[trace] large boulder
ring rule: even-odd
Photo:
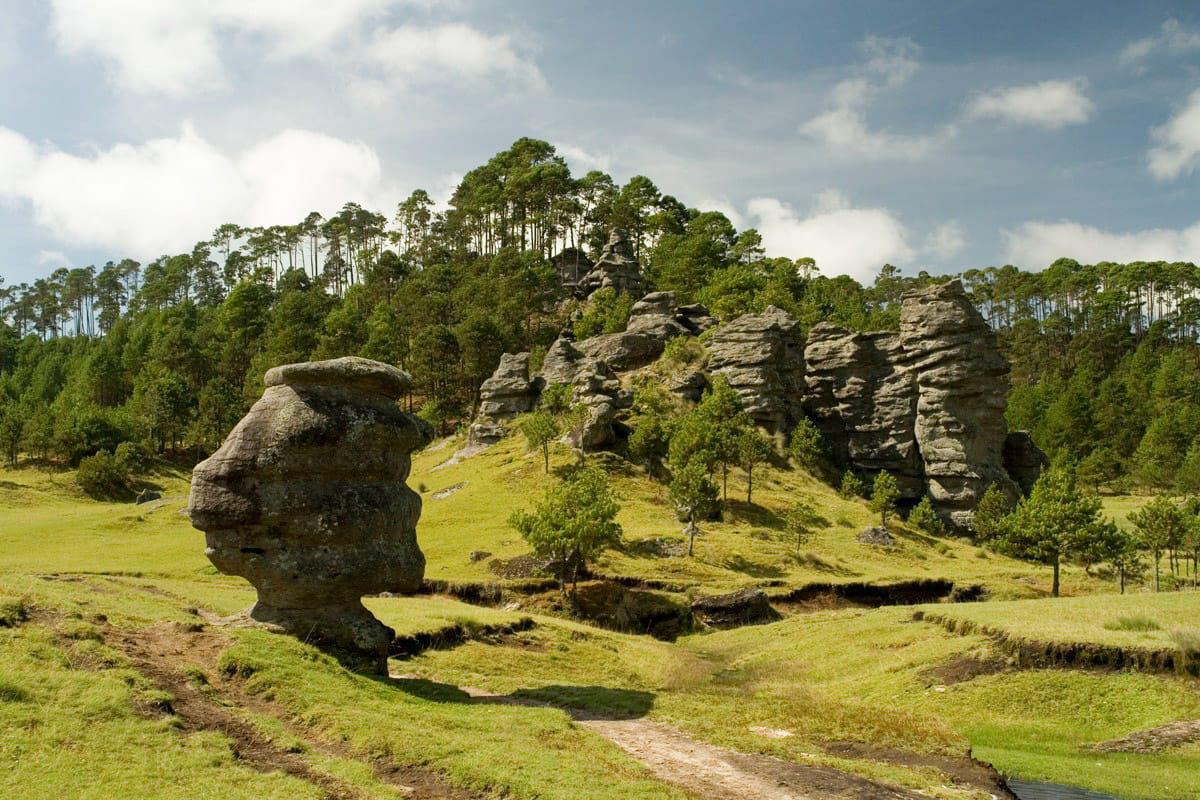
[[[641,293],[643,282],[642,272],[626,232],[620,229],[614,229],[591,269],[579,280],[578,287],[579,293],[585,298],[600,288],[610,288],[619,293],[625,293],[637,296]]]
[[[616,333],[599,335],[578,342],[577,347],[581,352],[603,361],[617,371],[627,371],[647,365],[660,358],[668,341],[678,336],[692,335],[692,330],[676,319],[674,292],[656,292],[647,295],[633,306],[625,331]]]
[[[914,433],[917,399],[915,375],[904,362],[904,352],[899,335],[885,332],[858,333],[827,323],[819,323],[810,330],[805,351],[805,410],[820,430],[830,458],[839,469],[870,473],[885,471],[893,473],[905,498],[919,499],[925,491],[923,466]]]
[[[538,393],[529,375],[530,353],[511,354],[502,354],[497,370],[480,386],[480,405],[475,419],[468,432],[469,444],[486,445],[493,444],[503,438],[506,432],[505,424],[521,414],[529,412],[535,407]]]
[[[935,508],[957,528],[969,527],[972,511],[986,489],[994,484],[1013,499],[1020,491],[1004,469],[1003,452],[1007,431],[1005,415],[1009,367],[989,326],[967,297],[960,281],[954,280],[906,292],[903,297],[900,318],[900,336],[907,367],[916,375],[917,399],[914,433],[922,457],[929,494]]]
[[[786,312],[771,305],[763,313],[743,315],[710,334],[708,367],[712,373],[723,376],[739,396],[745,409],[761,427],[781,437],[792,429],[800,417],[804,375],[803,345],[798,322]]]
[[[433,438],[429,425],[400,409],[396,402],[412,385],[405,372],[375,361],[352,357],[276,367],[265,374],[266,391],[213,455],[194,469],[188,510],[193,526],[205,532],[208,558],[222,572],[247,578],[259,594],[248,619],[328,646],[384,672],[393,631],[375,619],[360,601],[364,594],[417,591],[423,577],[425,560],[414,535],[422,500],[405,482],[411,467],[410,454]]]

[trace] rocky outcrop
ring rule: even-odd
[[[569,434],[573,445],[587,451],[601,449],[615,443],[617,439],[617,413],[632,406],[632,394],[622,386],[620,379],[606,361],[584,353],[570,340],[561,337],[552,344],[543,360],[543,368],[535,380],[535,386],[542,388],[556,384],[566,384],[571,386],[572,403],[582,406],[585,412],[583,423]]]
[[[801,399],[804,389],[804,348],[799,331],[799,323],[786,312],[771,305],[762,314],[747,314],[732,321],[715,331],[709,340],[709,369],[711,373],[724,377],[739,396],[745,409],[760,426],[778,436],[783,436],[793,428],[801,413]]]
[[[1036,445],[1027,431],[1011,431],[1006,436],[1003,447],[1003,465],[1005,470],[1025,495],[1029,494],[1041,473],[1049,464],[1046,454]]]
[[[250,620],[323,644],[383,672],[393,631],[374,618],[361,603],[361,595],[383,592],[416,592],[423,576],[425,561],[416,541],[415,528],[421,509],[421,498],[405,484],[411,465],[410,454],[433,438],[425,422],[402,411],[395,401],[409,390],[412,379],[399,369],[359,357],[281,366],[266,372],[264,394],[231,432],[219,450],[194,469],[188,510],[193,526],[205,532],[208,558],[221,572],[244,577],[257,589],[258,600],[249,612]]]
[[[748,588],[726,594],[699,597],[692,601],[690,608],[694,618],[706,626],[716,628],[729,628],[752,624],[757,624],[775,621],[781,618],[781,614],[772,606],[766,593],[760,588]]]
[[[637,297],[642,290],[643,280],[642,272],[626,232],[620,229],[614,229],[595,262],[587,273],[578,283],[578,290],[581,296],[586,297],[601,288],[610,288],[619,293],[626,293]]]
[[[616,370],[625,371],[644,366],[658,359],[669,341],[677,336],[694,335],[693,330],[675,317],[675,295],[671,292],[656,292],[648,295],[634,305],[625,331],[617,333],[594,336],[577,343],[578,349],[588,355],[602,360]]]
[[[521,414],[531,411],[536,405],[538,392],[529,375],[529,353],[503,354],[496,370],[480,387],[480,405],[475,420],[468,431],[468,442],[473,445],[483,445],[494,444],[506,435],[505,424]]]
[[[838,467],[872,474],[886,470],[896,476],[904,499],[917,500],[926,492],[942,518],[960,530],[966,528],[975,505],[988,487],[994,484],[1011,497],[1031,487],[1046,458],[1027,435],[1007,433],[1005,417],[1009,367],[990,328],[966,296],[957,280],[910,291],[902,298],[900,333],[881,332],[857,333],[824,323],[814,326],[807,341],[804,409],[820,428],[831,458]]]
[[[900,336],[907,368],[913,371],[918,395],[914,431],[923,464],[929,494],[935,508],[960,529],[969,526],[972,510],[988,487],[994,484],[1014,499],[1020,491],[1004,469],[1003,450],[1007,432],[1005,418],[1009,365],[1001,353],[994,333],[967,297],[960,281],[955,280],[907,292],[903,298],[900,319]]]
[[[918,499],[925,493],[924,471],[913,428],[917,398],[915,376],[905,363],[901,337],[892,333],[856,333],[828,323],[820,323],[810,330],[805,351],[805,408],[820,431],[831,459],[839,470],[851,469],[868,474],[886,470],[895,476],[904,497]]]

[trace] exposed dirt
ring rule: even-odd
[[[968,786],[986,791],[998,798],[1016,798],[1007,788],[998,772],[991,766],[975,760],[968,755],[957,757],[916,753],[909,751],[854,742],[830,742],[822,745],[823,749],[830,754],[848,758],[862,758],[916,768],[929,767],[937,769],[949,776],[955,785]]]
[[[1200,741],[1200,720],[1190,720],[1170,723],[1150,729],[1135,732],[1123,737],[1099,743],[1093,749],[1103,752],[1128,752],[1150,754],[1160,752],[1194,742]]]
[[[921,677],[929,685],[951,685],[968,681],[978,677],[998,673],[1009,667],[1006,660],[997,656],[981,657],[967,655],[952,659],[922,672]]]
[[[222,679],[216,667],[222,652],[231,645],[225,636],[204,627],[159,623],[138,632],[105,627],[105,642],[123,652],[138,670],[162,690],[173,696],[169,707],[155,710],[176,715],[181,721],[181,731],[216,730],[230,738],[235,758],[262,772],[282,771],[318,786],[330,800],[354,800],[361,795],[354,788],[311,767],[300,754],[290,752],[270,740],[230,709],[241,707],[282,720],[289,733],[304,740],[309,747],[336,758],[362,760],[344,744],[316,740],[301,726],[293,723],[287,710],[244,691],[236,679]],[[476,800],[482,796],[450,784],[434,770],[376,762],[372,764],[379,780],[397,787],[405,796],[417,800]],[[192,683],[186,671],[197,666],[203,669],[210,691],[205,691]]]
[[[564,710],[581,726],[609,740],[625,751],[660,779],[712,800],[918,800],[921,795],[824,766],[804,765],[765,755],[743,753],[699,741],[670,726],[640,717],[615,718],[594,712],[569,708]],[[473,687],[461,687],[475,702],[548,707],[552,705],[525,697],[503,696]],[[398,680],[411,676],[394,675]]]

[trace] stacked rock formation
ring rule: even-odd
[[[678,336],[697,335],[716,323],[701,304],[676,308],[674,292],[653,292],[633,305],[625,332],[593,336],[576,344],[583,353],[606,362],[615,370],[624,371],[647,365],[660,357],[668,341]]]
[[[414,535],[422,500],[405,483],[411,464],[410,454],[433,438],[425,422],[401,411],[396,402],[411,386],[411,378],[399,368],[357,357],[279,366],[265,374],[266,391],[229,435],[218,451],[194,469],[188,511],[193,525],[206,533],[207,556],[221,572],[245,577],[257,590],[258,600],[248,613],[251,620],[327,646],[383,672],[394,632],[374,618],[360,602],[363,594],[417,591],[426,565]]]
[[[480,387],[480,404],[478,414],[468,433],[468,441],[472,444],[481,445],[493,444],[504,438],[506,431],[504,424],[522,414],[530,411],[535,407],[538,393],[529,375],[529,363],[530,357],[529,353],[511,354],[502,354],[498,368]]]
[[[739,396],[745,409],[759,426],[781,438],[790,432],[800,418],[802,393],[804,389],[804,347],[798,322],[784,311],[774,306],[770,306],[760,314],[747,314],[732,321],[715,331],[709,341],[709,368],[712,373],[723,376]]]
[[[1045,457],[1025,432],[1007,432],[1004,416],[1009,368],[987,323],[969,301],[960,282],[953,281],[908,292],[902,300],[900,332],[853,332],[824,322],[813,327],[804,343],[798,321],[777,307],[742,316],[711,332],[706,372],[696,369],[662,378],[667,389],[690,401],[698,401],[712,376],[722,376],[737,393],[750,416],[782,444],[803,416],[811,418],[820,430],[832,461],[840,468],[872,474],[887,470],[895,476],[904,499],[916,502],[926,493],[944,520],[961,530],[984,491],[993,484],[1011,497],[1029,491],[1045,463]],[[622,411],[631,405],[630,393],[622,387],[619,374],[655,363],[672,337],[702,333],[716,323],[702,306],[677,306],[672,292],[654,292],[635,304],[626,331],[574,342],[562,337],[548,351],[540,375],[531,377],[516,367],[524,356],[505,361],[485,386],[485,403],[475,427],[488,430],[532,405],[537,394],[546,384],[570,383],[575,401],[588,407],[587,421],[577,436],[584,449],[608,448],[620,439]]]
[[[851,468],[866,472],[889,471],[896,477],[903,496],[918,499],[925,491],[923,467],[913,428],[917,396],[913,373],[904,363],[902,343],[898,334],[884,332],[856,333],[826,322],[811,328],[805,349],[806,375],[805,408],[820,431],[825,445],[839,469]]]
[[[915,500],[927,492],[942,517],[957,528],[965,528],[980,497],[993,484],[1012,498],[1031,487],[1046,459],[1026,433],[1007,433],[1005,415],[1009,367],[990,328],[966,296],[959,280],[907,292],[902,300],[900,333],[855,333],[825,323],[813,327],[807,344],[805,410],[819,427],[836,466],[872,473],[885,470],[896,476],[904,498]]]
[[[620,229],[614,229],[590,270],[579,280],[578,289],[580,295],[586,297],[601,288],[611,288],[618,293],[625,293],[637,296],[642,291],[643,279],[642,272],[626,232]]]
[[[547,351],[539,378],[542,387],[558,384],[566,384],[572,387],[572,402],[584,407],[586,414],[582,424],[570,434],[573,445],[585,451],[601,449],[615,443],[617,439],[616,424],[618,413],[632,406],[632,393],[623,387],[615,371],[606,361],[586,354],[565,338],[558,338]]]
[[[955,280],[907,292],[901,306],[900,336],[908,368],[914,372],[917,394],[914,431],[924,466],[929,495],[936,509],[958,527],[968,526],[975,505],[989,486],[995,485],[1012,498],[1019,496],[1019,489],[1004,469],[1003,452],[1007,431],[1005,416],[1010,366],[1001,353],[995,335],[964,292],[961,281]]]

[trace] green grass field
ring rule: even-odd
[[[537,614],[532,631],[423,653],[393,668],[417,677],[395,683],[349,673],[325,655],[285,637],[234,629],[220,662],[280,716],[243,708],[245,718],[291,742],[281,725],[303,732],[296,750],[314,772],[333,776],[363,797],[398,797],[367,765],[376,759],[427,768],[472,791],[516,798],[571,798],[587,785],[597,798],[683,797],[687,794],[655,778],[618,748],[573,723],[562,709],[469,704],[454,686],[472,686],[558,705],[618,712],[667,722],[703,741],[807,764],[827,765],[950,800],[982,798],[934,767],[844,748],[855,745],[940,757],[974,754],[1010,774],[1083,786],[1138,800],[1193,799],[1200,754],[1193,745],[1155,755],[1097,754],[1089,745],[1173,720],[1200,718],[1200,682],[1170,674],[1014,668],[988,638],[913,619],[913,607],[832,610],[792,616],[773,624],[689,635],[672,644]],[[163,621],[195,626],[197,608],[226,616],[249,606],[254,593],[242,580],[217,574],[203,555],[203,538],[185,518],[186,475],[160,475],[165,500],[146,506],[94,502],[78,493],[68,472],[0,470],[0,626],[10,615],[16,627],[0,628],[0,757],[19,766],[0,780],[9,797],[46,796],[42,788],[78,787],[78,796],[105,797],[117,785],[129,797],[320,797],[321,791],[295,776],[257,772],[234,759],[227,738],[215,730],[179,735],[171,718],[136,713],[158,691],[96,633],[105,626],[134,632]],[[986,584],[995,596],[1039,598],[1048,590],[1048,570],[990,554],[960,540],[932,538],[900,529],[900,547],[886,551],[857,544],[852,534],[875,520],[862,502],[844,500],[802,472],[772,470],[756,479],[756,507],[736,503],[728,521],[706,525],[694,559],[640,555],[636,545],[605,557],[602,572],[677,582],[698,593],[772,581],[893,581],[926,576]],[[478,456],[439,469],[455,445],[419,454],[410,483],[424,486],[419,540],[429,559],[428,577],[459,581],[495,581],[485,565],[466,558],[473,549],[508,558],[526,550],[505,522],[511,511],[532,504],[547,483],[539,460],[511,439]],[[1168,642],[1172,631],[1198,619],[1200,594],[1094,594],[1114,587],[1070,569],[1065,588],[1078,596],[925,608],[1025,634],[1128,646]],[[368,607],[401,634],[510,623],[525,613],[470,606],[443,597],[369,598]],[[632,470],[616,479],[627,540],[679,537],[679,527],[658,487]],[[830,523],[795,555],[776,517],[797,495],[810,498]],[[336,758],[305,745],[303,739],[341,743],[349,752]],[[441,500],[432,493],[465,481],[465,486]],[[740,475],[732,475],[729,494],[744,492]],[[78,765],[97,763],[80,784]],[[31,620],[16,619],[21,608],[33,609]]]

